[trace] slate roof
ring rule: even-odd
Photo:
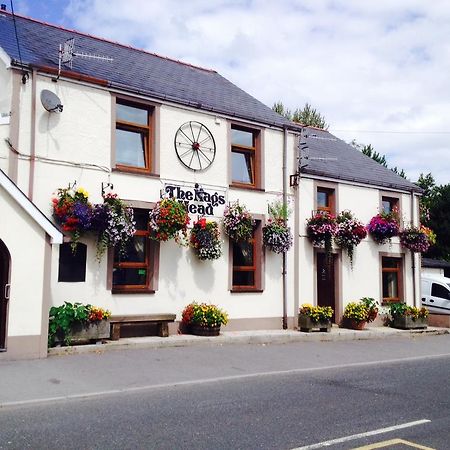
[[[439,260],[428,258],[422,258],[422,259],[421,263],[422,267],[435,268],[450,269],[450,262],[443,260]]]
[[[193,66],[130,47],[16,15],[16,19],[21,55],[19,55],[14,29],[12,15],[2,11],[0,15],[0,45],[15,63],[19,63],[21,57],[24,64],[36,66],[58,67],[58,46],[68,39],[75,38],[75,51],[111,57],[115,61],[107,62],[77,57],[73,60],[73,71],[107,81],[109,86],[140,93],[154,98],[171,101],[265,124],[278,126],[289,125],[289,121],[214,71]]]
[[[301,144],[302,150],[302,157],[307,156],[306,160],[302,159],[303,173],[320,176],[389,188],[409,191],[422,192],[421,188],[391,171],[327,131],[309,127],[305,127],[302,134]]]
[[[299,131],[302,127],[289,121],[212,70],[205,69],[160,56],[124,45],[45,23],[26,17],[15,15],[20,46],[20,56],[18,50],[12,15],[8,12],[0,11],[0,45],[12,60],[13,65],[20,66],[20,58],[25,66],[58,68],[58,46],[68,39],[75,38],[75,51],[111,57],[114,59],[113,63],[78,57],[74,58],[72,71],[104,81],[104,85],[124,91],[134,92],[154,98],[173,102],[229,116],[280,127],[286,126]],[[307,128],[305,133],[310,157],[308,164],[303,171],[309,174],[391,188],[421,192],[420,188],[400,177],[326,131],[311,128]],[[320,161],[311,158],[336,158]]]

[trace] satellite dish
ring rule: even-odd
[[[63,106],[59,97],[54,93],[48,90],[42,90],[40,96],[41,102],[43,106],[47,111],[52,112],[62,112],[63,110]]]

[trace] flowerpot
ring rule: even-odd
[[[70,345],[88,343],[92,341],[97,341],[110,338],[110,320],[100,320],[102,321],[90,322],[86,323],[78,322],[74,323],[71,328],[70,335]],[[55,343],[60,343],[64,342],[64,337],[58,334],[57,334],[56,338]]]
[[[361,330],[365,329],[366,321],[361,321],[353,319],[345,318],[344,318],[342,322],[342,327],[345,328],[356,330]]]
[[[330,332],[331,328],[331,320],[320,321],[318,322],[313,322],[310,316],[303,314],[298,314],[298,326],[301,332],[309,332],[313,329],[318,329],[323,332]]]
[[[419,318],[415,319],[410,316],[401,316],[399,317],[394,317],[394,318],[391,324],[392,327],[402,329],[423,329],[427,328],[428,320],[427,318]]]
[[[207,326],[196,324],[190,324],[189,329],[191,334],[199,336],[219,336],[221,327],[220,325],[214,326]]]

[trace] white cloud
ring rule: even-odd
[[[413,181],[422,172],[432,172],[439,183],[448,183],[450,170],[450,134],[430,133],[450,130],[450,90],[447,83],[450,70],[450,5],[445,1],[399,0],[395,2],[384,0],[365,2],[358,0],[303,1],[249,0],[192,0],[188,2],[148,0],[72,0],[65,10],[65,24],[80,30],[146,49],[167,56],[214,69],[269,106],[280,99],[291,109],[311,103],[325,116],[332,132],[348,141],[355,137],[360,142],[371,143],[378,152],[386,154],[390,165],[403,167]],[[341,130],[394,131],[398,133],[372,133]]]

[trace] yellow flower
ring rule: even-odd
[[[80,187],[81,188],[78,188],[76,192],[79,194],[83,195],[86,198],[88,198],[89,194],[88,193],[84,188]]]

